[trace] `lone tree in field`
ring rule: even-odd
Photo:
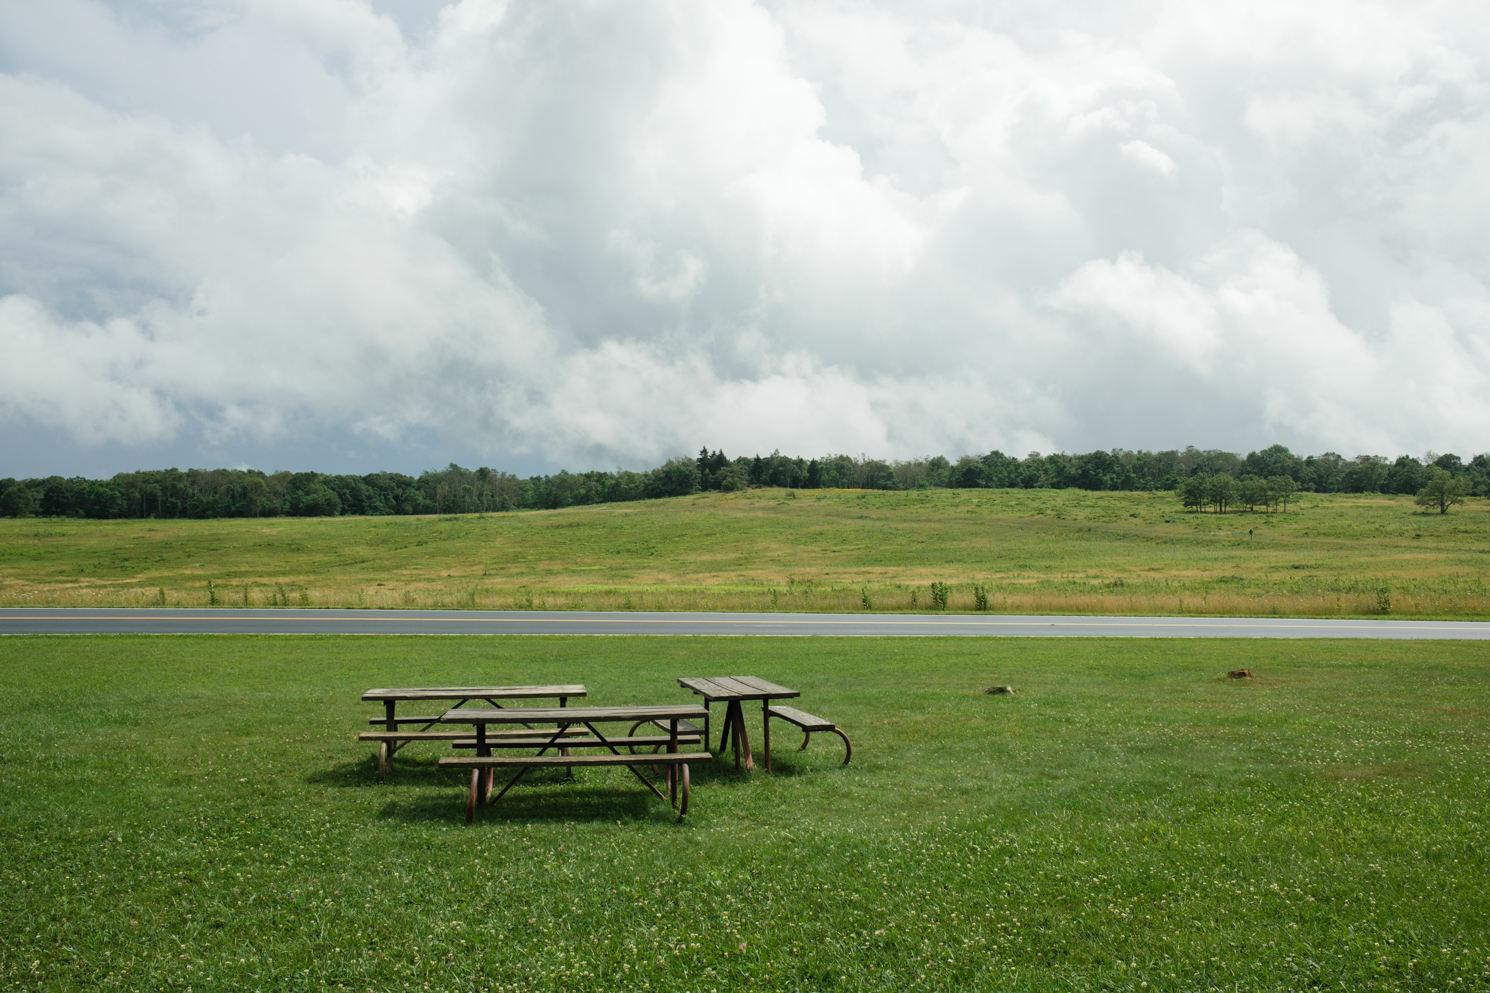
[[[1206,497],[1210,504],[1214,506],[1218,513],[1225,513],[1228,506],[1234,502],[1237,491],[1236,480],[1228,473],[1222,472],[1208,478],[1206,489]]]
[[[1469,481],[1463,477],[1455,477],[1448,471],[1433,465],[1429,470],[1429,481],[1417,494],[1415,501],[1418,505],[1426,507],[1437,507],[1442,515],[1446,513],[1449,506],[1462,503],[1470,488]]]
[[[1247,474],[1240,477],[1238,488],[1238,497],[1241,503],[1246,504],[1249,511],[1255,511],[1258,505],[1264,505],[1265,509],[1269,501],[1270,492],[1267,481],[1261,477],[1254,474]]]
[[[1178,494],[1185,508],[1203,511],[1206,504],[1206,489],[1209,476],[1197,474],[1184,479],[1178,487]]]
[[[1297,483],[1292,477],[1285,475],[1268,477],[1267,483],[1269,499],[1275,507],[1281,503],[1282,509],[1286,513],[1288,500],[1299,488]]]

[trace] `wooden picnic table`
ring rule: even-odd
[[[688,761],[709,761],[713,757],[706,753],[678,753],[679,738],[687,735],[687,722],[707,717],[707,708],[696,704],[636,706],[539,708],[452,708],[439,718],[441,723],[475,726],[475,758],[442,758],[441,765],[472,767],[467,813],[469,823],[478,797],[496,802],[531,768],[543,766],[576,766],[625,765],[658,797],[676,806],[680,770],[683,789],[683,813],[688,808]],[[615,722],[655,722],[668,729],[667,756],[622,754],[619,747],[628,745],[628,734],[603,735],[595,725]],[[530,734],[540,749],[535,756],[493,756],[488,725],[555,725]],[[587,739],[581,747],[605,747],[611,755],[575,755],[572,751],[577,739],[566,736],[573,725],[583,725],[593,737],[594,745]],[[665,795],[635,767],[650,764],[666,765],[669,794]],[[517,772],[495,797],[491,798],[492,776],[496,767],[517,768]],[[563,753],[550,758],[543,755],[552,748]]]
[[[770,732],[768,711],[771,699],[784,699],[800,697],[800,692],[753,676],[735,676],[731,677],[685,677],[677,680],[680,685],[704,697],[706,705],[718,700],[726,701],[726,715],[719,739],[720,751],[725,751],[727,741],[733,744],[736,768],[740,766],[740,754],[743,745],[746,769],[753,771],[754,765],[743,717],[742,700],[762,700],[764,745],[766,757],[766,771],[770,772]],[[708,748],[708,726],[706,717],[704,744]]]
[[[458,701],[454,706],[458,708],[471,700],[481,700],[500,708],[499,700],[524,700],[558,698],[560,707],[565,707],[569,698],[587,696],[587,688],[581,684],[554,684],[548,685],[513,686],[380,688],[367,690],[360,698],[365,702],[384,702],[386,731],[396,732],[400,723],[409,724],[424,723],[426,729],[439,721],[441,715],[399,718],[395,715],[398,701]],[[380,723],[375,719],[368,723]]]
[[[383,725],[384,731],[359,734],[359,740],[379,742],[379,778],[387,776],[393,754],[412,741],[429,740],[449,740],[459,736],[448,732],[430,732],[430,728],[440,722],[441,714],[398,717],[396,712],[399,701],[457,701],[454,707],[459,708],[471,700],[483,701],[496,708],[502,707],[500,701],[547,699],[556,697],[560,707],[565,707],[570,698],[587,696],[587,688],[581,684],[550,684],[522,686],[431,687],[377,688],[366,691],[360,699],[369,702],[383,702],[385,710],[384,718],[369,719],[369,725]],[[400,731],[399,725],[423,724],[417,732]]]

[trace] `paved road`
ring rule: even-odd
[[[738,613],[499,611],[253,609],[128,609],[0,608],[0,634],[187,633],[282,634],[458,634],[827,636],[1118,637],[1370,638],[1490,640],[1490,623],[1478,622],[1248,618]]]

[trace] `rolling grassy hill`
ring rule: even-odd
[[[1479,499],[1446,515],[1422,512],[1406,497],[1305,494],[1283,514],[1183,512],[1173,494],[1047,490],[811,491],[759,490],[550,511],[468,516],[177,521],[0,520],[0,605],[310,606],[875,611],[931,610],[930,583],[950,585],[949,610],[972,611],[981,587],[993,612],[1061,613],[1490,616],[1490,507]]]

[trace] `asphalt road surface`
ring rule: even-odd
[[[588,635],[871,636],[1265,638],[1490,639],[1490,622],[1192,617],[1141,617],[740,613],[262,609],[170,609],[0,608],[0,634],[90,634],[113,633],[158,634],[353,634]]]

